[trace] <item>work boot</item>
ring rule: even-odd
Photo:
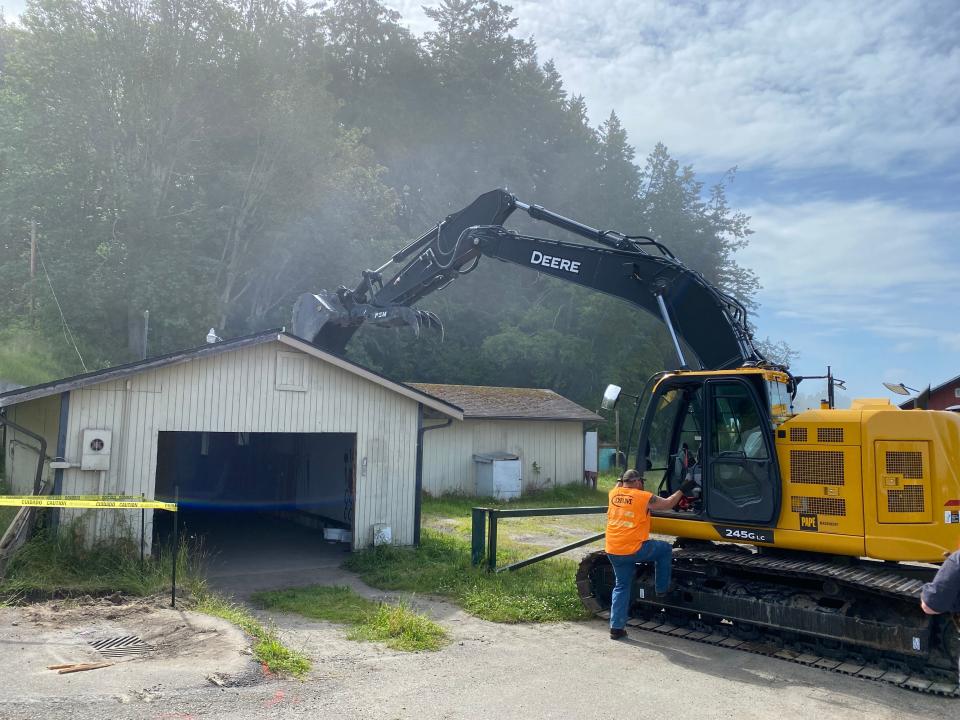
[[[621,628],[610,628],[610,640],[618,640],[623,639],[627,637],[627,633],[625,629]]]
[[[656,598],[660,599],[664,599],[671,596],[675,590],[675,586],[671,580],[671,582],[666,591],[662,592],[656,591],[655,594]]]

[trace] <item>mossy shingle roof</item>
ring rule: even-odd
[[[603,422],[602,417],[549,389],[521,388],[423,383],[406,383],[415,389],[462,408],[465,418],[545,420],[571,420],[587,422]]]

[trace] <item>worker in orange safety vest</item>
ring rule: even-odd
[[[661,498],[643,489],[644,477],[637,469],[630,469],[625,472],[609,494],[606,536],[606,552],[614,571],[616,582],[613,590],[610,615],[610,638],[616,640],[626,637],[625,627],[633,582],[636,574],[636,564],[640,562],[653,562],[655,567],[655,590],[658,597],[666,596],[670,590],[672,551],[670,543],[649,538],[651,523],[650,510],[660,511],[673,509],[696,484],[690,479],[669,497]]]

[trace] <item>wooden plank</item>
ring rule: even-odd
[[[111,666],[115,663],[107,662],[97,662],[95,663],[81,663],[62,668],[58,670],[58,674],[68,674],[78,672],[82,672]]]

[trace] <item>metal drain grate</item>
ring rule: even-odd
[[[112,658],[122,658],[146,653],[154,650],[153,646],[146,643],[137,636],[124,636],[95,641],[91,641],[90,645],[105,657]]]

